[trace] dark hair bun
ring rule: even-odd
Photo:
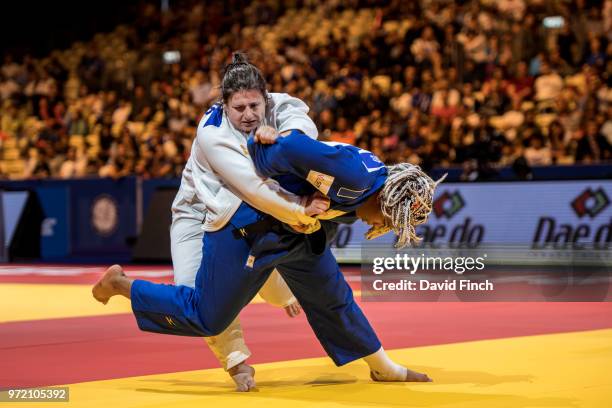
[[[221,83],[221,90],[223,101],[227,102],[232,94],[238,91],[255,89],[261,92],[262,96],[267,100],[266,82],[260,70],[254,65],[248,62],[246,53],[238,51],[232,54],[232,63],[228,64],[224,71]]]

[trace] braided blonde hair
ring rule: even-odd
[[[418,242],[422,239],[416,235],[415,227],[426,222],[428,216],[432,209],[433,196],[436,186],[446,178],[446,174],[437,181],[433,181],[419,166],[408,163],[402,163],[386,167],[388,168],[388,176],[379,196],[379,201],[382,213],[387,221],[386,225],[382,227],[372,227],[366,234],[366,239],[373,239],[392,231],[398,236],[395,248],[402,248],[413,242]]]

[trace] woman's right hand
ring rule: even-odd
[[[317,191],[307,198],[305,209],[305,214],[312,217],[323,213],[329,209],[330,205],[330,201],[328,197]]]

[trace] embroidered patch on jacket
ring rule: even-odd
[[[329,175],[311,170],[307,176],[307,181],[324,194],[327,195],[335,178]]]

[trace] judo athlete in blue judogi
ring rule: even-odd
[[[263,144],[251,139],[248,144],[248,151],[260,176],[274,178],[286,189],[296,194],[307,195],[317,191],[330,199],[330,209],[319,217],[321,227],[312,234],[296,233],[292,228],[260,212],[243,202],[228,224],[222,229],[204,234],[203,245],[206,249],[196,277],[195,289],[183,286],[156,284],[142,280],[131,281],[125,275],[108,277],[107,287],[122,287],[108,295],[121,294],[131,298],[133,311],[140,329],[151,332],[191,336],[210,336],[221,332],[253,298],[274,268],[278,270],[300,303],[320,343],[335,363],[341,365],[363,357],[370,366],[372,379],[384,381],[430,381],[426,375],[413,372],[389,360],[371,326],[354,300],[352,291],[340,271],[329,245],[337,227],[337,222],[360,218],[372,225],[369,238],[392,230],[398,234],[398,245],[403,246],[416,238],[414,226],[425,221],[431,209],[431,201],[436,184],[416,166],[405,164],[387,167],[370,152],[349,145],[324,143],[308,138],[297,130],[284,137],[273,137],[272,144]]]

